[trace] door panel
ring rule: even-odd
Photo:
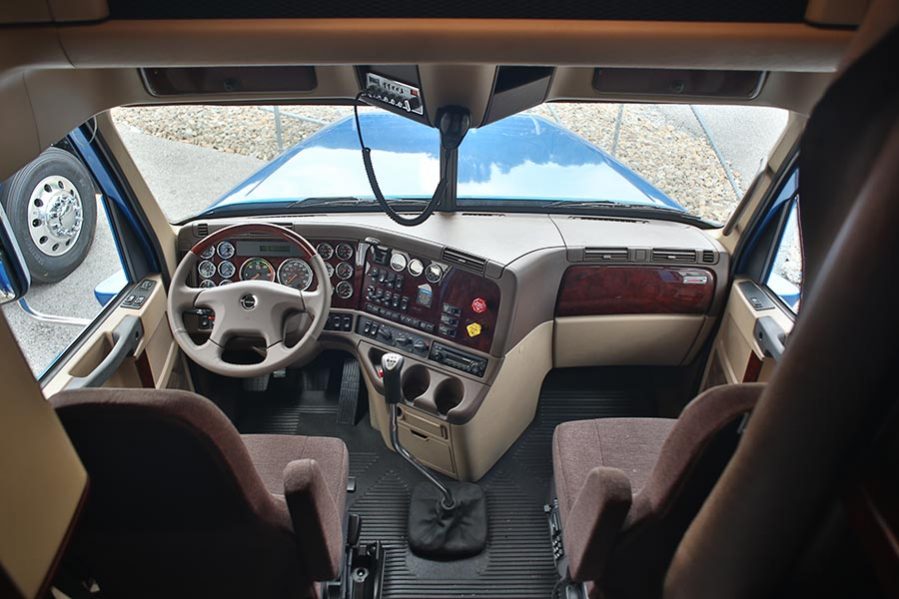
[[[730,384],[743,382],[768,381],[777,362],[771,355],[767,355],[755,332],[762,318],[770,318],[787,336],[793,327],[793,319],[782,306],[772,301],[762,304],[760,308],[755,307],[747,295],[748,287],[740,283],[747,282],[765,295],[765,291],[746,278],[737,278],[732,287],[721,326],[713,347],[703,380],[702,389],[722,384]],[[760,305],[756,300],[756,306]]]
[[[140,320],[140,335],[135,347],[108,376],[104,376],[101,385],[106,387],[157,388],[167,388],[171,386],[190,389],[189,381],[180,352],[172,336],[166,315],[166,296],[159,274],[144,279],[120,296],[121,301],[97,327],[74,354],[44,382],[44,392],[48,396],[67,388],[77,387],[79,379],[91,376],[114,351],[118,337],[116,331],[133,316]],[[147,297],[138,303],[132,297]]]

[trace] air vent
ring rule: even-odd
[[[704,250],[702,253],[702,262],[708,264],[714,264],[716,261],[716,253],[712,250]]]
[[[696,263],[696,252],[692,250],[662,249],[653,249],[652,254],[652,262],[673,263]]]
[[[208,223],[199,223],[194,227],[194,232],[196,237],[204,237],[209,234],[209,230]]]
[[[503,213],[489,212],[463,212],[461,216],[478,217],[504,217],[507,215]]]
[[[628,262],[628,248],[595,248],[587,247],[584,252],[584,259],[587,261],[609,263],[624,263]]]
[[[290,222],[269,222],[268,224],[275,226],[277,226],[288,230],[293,231],[294,228],[292,223]]]
[[[485,259],[450,248],[445,248],[442,256],[444,261],[459,266],[481,273],[485,272],[486,261]]]

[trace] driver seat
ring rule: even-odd
[[[209,399],[183,391],[131,389],[87,389],[61,392],[50,399],[90,478],[87,499],[66,556],[74,571],[96,580],[104,595],[119,597],[241,597],[317,597],[316,582],[337,579],[343,558],[348,458],[347,448],[340,439],[281,435],[240,435],[225,415]]]

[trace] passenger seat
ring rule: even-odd
[[[663,577],[677,545],[734,452],[745,420],[765,387],[761,383],[714,387],[693,400],[678,419],[650,418],[611,418],[566,422],[556,428],[553,440],[554,481],[564,550],[571,580],[586,583],[590,596],[635,597],[660,596]]]

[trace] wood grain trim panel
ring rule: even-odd
[[[627,314],[706,314],[711,304],[715,288],[715,273],[707,268],[689,267],[584,265],[569,267],[563,276],[557,300],[556,316],[618,315]]]

